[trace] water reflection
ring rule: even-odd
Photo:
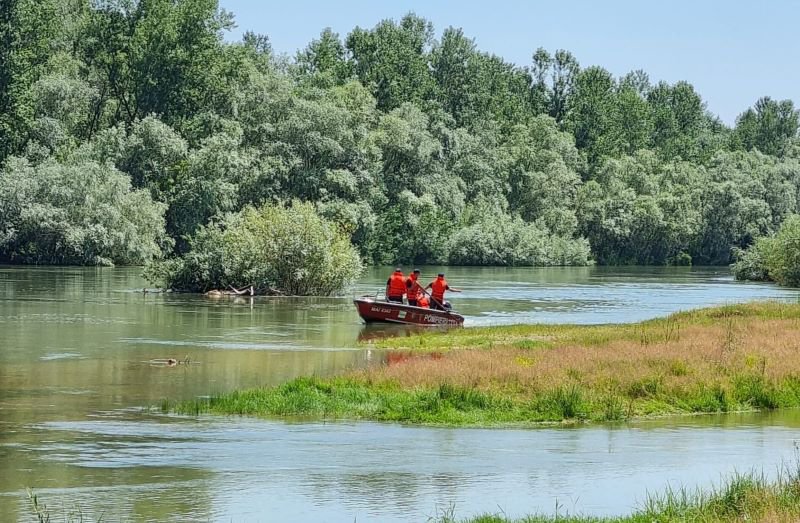
[[[362,342],[367,342],[389,337],[405,337],[412,336],[419,333],[429,332],[445,331],[453,327],[437,327],[435,326],[429,327],[410,325],[373,323],[363,325],[358,335],[357,341]]]
[[[551,511],[556,502],[572,511],[611,515],[631,510],[647,491],[658,491],[670,485],[704,486],[735,470],[747,471],[756,463],[769,477],[787,459],[791,460],[800,422],[798,412],[756,415],[692,417],[607,427],[521,430],[449,430],[366,423],[315,423],[293,424],[243,419],[227,420],[115,416],[83,422],[46,423],[34,428],[51,437],[31,444],[26,449],[42,456],[42,472],[53,478],[39,486],[51,499],[74,496],[94,507],[98,501],[84,495],[96,489],[115,499],[110,507],[128,512],[128,499],[145,489],[170,489],[170,494],[150,497],[152,514],[168,513],[169,508],[198,494],[204,502],[185,508],[187,515],[202,519],[261,520],[267,513],[276,520],[351,521],[355,518],[385,521],[425,520],[440,507],[456,506],[458,515],[501,510],[512,517],[535,511]]]
[[[199,420],[159,416],[137,410],[167,398],[190,398],[243,387],[278,384],[299,375],[325,375],[370,364],[377,356],[355,348],[357,341],[385,335],[408,335],[415,330],[400,326],[362,326],[350,298],[209,298],[178,294],[145,293],[138,269],[14,268],[0,268],[0,513],[3,520],[25,520],[30,513],[23,488],[34,487],[50,507],[80,507],[86,515],[104,513],[136,520],[262,520],[269,512],[278,520],[423,520],[454,503],[460,516],[502,508],[512,515],[553,508],[555,500],[600,514],[628,511],[631,500],[672,480],[704,485],[735,466],[744,470],[757,463],[768,469],[790,453],[799,424],[797,413],[677,420],[617,427],[524,431],[426,429],[364,423],[281,423],[241,419]],[[702,305],[760,298],[796,299],[798,293],[772,286],[735,283],[724,269],[618,269],[596,268],[540,269],[447,268],[448,280],[466,291],[454,300],[469,324],[565,321],[586,323],[635,320]],[[352,290],[354,295],[374,292],[385,284],[386,270],[374,269]],[[423,275],[434,275],[440,268],[423,266]],[[186,364],[154,365],[172,358]]]

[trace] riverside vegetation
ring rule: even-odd
[[[374,347],[389,350],[386,364],[329,378],[301,377],[278,387],[244,390],[173,404],[165,401],[161,408],[187,414],[211,413],[241,415],[363,419],[409,423],[481,426],[534,424],[543,422],[612,421],[644,416],[800,407],[800,304],[766,302],[702,309],[631,325],[578,326],[568,325],[531,325],[461,329],[379,341]]]
[[[630,264],[729,264],[734,248],[745,249],[759,237],[772,235],[789,216],[800,212],[800,146],[797,110],[791,100],[759,99],[729,127],[707,111],[703,100],[689,82],[652,82],[642,70],[616,77],[601,67],[581,65],[569,51],[533,49],[530,63],[516,65],[483,51],[460,29],[449,27],[437,34],[430,22],[413,13],[341,36],[327,29],[293,57],[274,54],[267,36],[246,33],[239,43],[224,40],[235,19],[213,0],[6,0],[0,11],[0,262],[48,264],[144,264],[160,258],[183,259],[147,271],[167,286],[186,290],[254,284],[245,268],[265,265],[272,257],[233,246],[219,246],[215,254],[248,253],[248,262],[217,259],[208,251],[210,238],[229,241],[225,227],[251,220],[248,209],[305,209],[311,209],[350,242],[362,260],[346,254],[347,276],[361,263],[535,265]],[[346,284],[307,287],[302,276],[320,258],[302,256],[291,260],[301,278],[288,284],[276,269],[265,270],[258,285],[295,287],[295,292],[326,293]],[[181,265],[194,267],[203,280],[188,279]],[[338,274],[336,266],[324,265],[325,275]]]

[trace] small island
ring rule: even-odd
[[[589,326],[561,325],[526,325],[458,329],[383,340],[369,346],[388,350],[384,364],[330,378],[302,377],[277,387],[235,391],[208,398],[162,404],[163,410],[195,415],[205,413],[232,415],[358,419],[419,424],[486,427],[629,420],[642,417],[800,407],[800,359],[793,348],[800,337],[800,304],[766,302],[699,309],[637,324]]]

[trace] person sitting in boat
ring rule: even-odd
[[[450,310],[451,308],[450,304],[444,298],[445,291],[460,292],[462,290],[450,287],[445,279],[445,273],[439,273],[436,279],[425,287],[426,290],[431,288],[431,308],[439,310]]]
[[[424,294],[420,294],[416,302],[416,306],[422,308],[428,308],[430,307],[430,303],[428,297]]]
[[[385,294],[388,302],[403,303],[403,297],[406,293],[405,277],[402,272],[401,268],[396,268],[394,272],[387,281]]]
[[[405,282],[408,305],[415,306],[419,306],[418,301],[423,291],[421,286],[418,281],[420,274],[420,269],[415,269],[406,279]]]

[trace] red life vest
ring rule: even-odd
[[[401,298],[406,292],[405,279],[402,273],[395,271],[391,276],[388,283],[388,288],[387,295],[390,297],[397,297]]]
[[[448,289],[448,285],[444,277],[437,277],[431,284],[431,294],[433,299],[441,303],[445,302],[444,301],[444,292]]]
[[[417,281],[416,273],[412,273],[406,280],[406,294],[408,300],[418,300],[420,295],[420,291],[421,287]]]
[[[428,298],[423,294],[418,297],[417,301],[417,305],[418,307],[427,308],[430,306]]]

